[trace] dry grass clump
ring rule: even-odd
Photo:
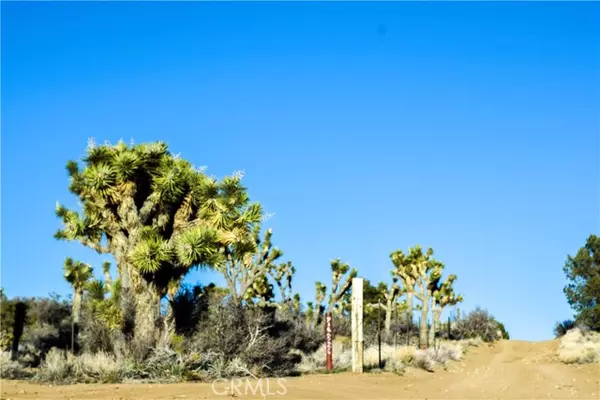
[[[58,383],[115,383],[125,381],[172,382],[224,378],[254,376],[247,364],[239,358],[227,359],[221,355],[213,352],[201,353],[178,353],[166,345],[152,350],[148,359],[141,363],[124,358],[119,358],[104,352],[93,353],[85,353],[75,356],[62,350],[54,348],[49,351],[36,376],[36,380],[43,382]]]
[[[402,373],[409,366],[433,372],[436,366],[444,366],[448,361],[461,359],[466,347],[470,345],[477,345],[478,341],[472,339],[464,342],[443,342],[436,348],[431,348],[424,350],[420,350],[413,346],[402,346],[396,347],[386,344],[382,344],[381,351],[381,358],[383,366],[383,370],[398,373]],[[323,372],[326,366],[325,348],[323,344],[316,352],[302,355],[302,360],[298,367],[298,372],[310,373]],[[335,340],[333,346],[334,366],[335,370],[345,370],[351,368],[352,357],[350,348]],[[364,367],[368,370],[379,370],[379,346],[370,346],[364,350]]]
[[[79,356],[75,356],[62,350],[52,348],[48,353],[40,368],[36,377],[39,381],[60,383],[81,382],[87,383],[92,382],[112,383],[119,382],[126,373],[126,363],[107,353],[101,352],[94,354],[83,354]]]
[[[600,333],[592,331],[585,331],[579,328],[575,328],[568,331],[560,340],[558,351],[558,357],[561,362],[571,364],[596,363],[600,363]]]
[[[0,354],[0,379],[22,379],[28,377],[29,374],[27,372],[20,363],[11,359],[11,353],[3,350]]]

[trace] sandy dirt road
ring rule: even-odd
[[[350,399],[363,400],[386,399],[517,399],[521,400],[540,399],[600,399],[600,365],[569,366],[559,363],[555,358],[557,341],[540,342],[502,341],[492,346],[484,346],[473,349],[466,355],[465,360],[449,364],[447,369],[429,373],[418,370],[410,370],[403,376],[385,373],[356,375],[349,373],[325,375],[309,375],[278,382],[274,379],[260,382],[238,382],[239,390],[233,397],[227,389],[232,382],[171,384],[133,384],[50,386],[36,385],[24,382],[4,381],[1,388],[1,398],[6,400],[29,399],[61,399],[193,399],[260,398],[299,400],[310,399]]]

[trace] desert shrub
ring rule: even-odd
[[[292,337],[289,333],[293,326],[287,321],[276,321],[274,310],[257,307],[245,307],[231,300],[217,300],[211,302],[210,309],[206,318],[201,321],[192,341],[192,349],[200,354],[209,353],[214,353],[226,364],[237,358],[242,363],[248,366],[255,375],[276,375],[285,374],[293,369],[300,359],[298,355],[290,351],[293,344]]]
[[[500,338],[502,339],[509,340],[510,338],[510,336],[503,323],[497,321],[498,330]]]
[[[11,359],[11,352],[2,351],[0,354],[0,379],[22,379],[30,377],[30,373],[24,369],[22,365],[18,362]]]
[[[301,352],[301,361],[297,367],[297,371],[305,373],[312,373],[324,371],[326,367],[326,353],[325,344],[323,343],[314,352]],[[333,365],[336,370],[345,370],[351,367],[351,352],[350,347],[343,342],[336,339],[332,344]]]
[[[561,362],[571,364],[575,363],[579,364],[588,363],[600,363],[600,333],[588,330],[583,330],[580,328],[574,328],[565,333],[561,338],[558,350],[558,357]]]
[[[562,337],[563,336],[569,331],[574,328],[575,328],[575,321],[571,320],[565,320],[561,322],[557,322],[554,327],[553,332],[556,338]]]
[[[79,347],[83,353],[114,352],[113,334],[104,322],[90,315],[84,313],[81,323],[81,329],[78,337]]]
[[[84,353],[76,357],[68,355],[67,357],[70,361],[72,365],[72,372],[76,380],[80,382],[90,382],[112,383],[119,382],[122,378],[125,372],[123,362],[112,355],[104,352],[99,352],[94,354],[88,353]]]
[[[41,382],[58,383],[114,383],[119,382],[130,374],[127,361],[118,359],[112,354],[101,352],[93,354],[87,353],[75,356],[70,353],[60,349],[52,348],[47,354],[39,369],[35,379]]]
[[[183,284],[174,297],[172,304],[174,315],[177,334],[186,336],[193,335],[200,321],[208,312],[211,299],[218,300],[222,291],[213,283],[206,286],[198,284],[193,285]]]
[[[292,312],[283,310],[277,310],[276,315],[275,323],[271,331],[275,335],[284,339],[289,343],[292,350],[297,350],[301,352],[315,352],[325,340],[324,330],[314,330],[308,327],[304,320],[300,318]]]
[[[26,307],[26,315],[24,328],[19,345],[19,358],[26,364],[34,367],[38,365],[48,351],[53,347],[66,349],[70,344],[70,331],[71,306],[68,301],[62,300],[56,294],[46,298],[14,298],[9,300],[2,294],[0,298],[1,303],[0,324],[3,338],[2,343],[3,349],[7,349],[11,345],[14,320],[15,305],[19,302],[23,302]]]
[[[477,347],[483,344],[485,342],[479,337],[474,337],[476,338],[462,339],[456,342],[460,345],[464,352],[470,347]]]
[[[411,365],[417,368],[432,372],[434,371],[435,362],[430,353],[426,350],[422,350],[416,349],[411,360]]]
[[[508,335],[503,326],[501,327],[491,314],[486,310],[477,307],[476,309],[470,312],[467,316],[456,323],[453,332],[454,339],[466,339],[479,337],[486,342],[492,342]]]
[[[72,364],[67,357],[65,352],[56,348],[52,348],[47,354],[39,369],[36,379],[45,382],[63,382],[67,380],[71,374],[72,370]]]
[[[174,382],[186,380],[192,378],[192,371],[201,366],[202,362],[206,363],[209,360],[200,360],[200,356],[195,353],[184,354],[176,351],[170,347],[166,346],[160,346],[152,350],[148,359],[141,362],[137,362],[132,365],[127,375],[129,379],[145,380],[155,382]]]

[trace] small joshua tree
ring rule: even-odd
[[[326,296],[327,290],[326,286],[318,280],[315,284],[315,302],[307,302],[307,320],[310,327],[314,329],[320,322],[323,313],[325,308],[322,304]]]
[[[350,266],[346,263],[342,263],[339,258],[331,261],[332,277],[332,290],[329,296],[328,304],[325,312],[329,312],[340,306],[340,302],[351,287],[353,278],[357,276],[358,271],[355,269],[350,270]],[[344,276],[346,276],[344,280]]]
[[[326,307],[322,304],[327,294],[327,288],[322,282],[316,282],[316,296],[314,305],[308,302],[308,313],[311,317],[311,327],[315,328],[320,321],[323,313],[339,311],[344,307],[342,303],[344,296],[350,288],[352,283],[352,279],[357,276],[357,269],[350,270],[350,266],[346,263],[342,263],[339,258],[331,261],[332,279],[332,289],[329,295],[328,301]]]
[[[460,295],[456,295],[452,287],[453,283],[456,279],[456,275],[452,274],[440,285],[434,289],[432,307],[432,324],[429,333],[429,340],[430,346],[434,341],[436,331],[437,333],[442,312],[445,307],[455,305],[463,301],[463,297]]]
[[[268,287],[267,276],[273,267],[273,264],[283,253],[277,248],[272,247],[271,239],[272,235],[272,229],[267,230],[262,241],[259,236],[260,226],[257,224],[251,234],[244,237],[238,237],[238,242],[232,242],[225,250],[226,258],[226,262],[220,265],[216,265],[215,269],[222,273],[227,283],[230,293],[235,301],[239,301],[243,299],[247,300],[256,295],[264,299],[264,295],[267,295]],[[249,291],[253,292],[251,296],[246,293]]]
[[[400,292],[400,288],[398,284],[398,276],[393,276],[392,284],[389,288],[385,282],[380,282],[377,289],[383,299],[383,303],[369,305],[369,308],[382,308],[385,312],[385,317],[384,328],[386,337],[389,337],[391,333],[391,328],[392,314],[398,310],[397,302]]]
[[[271,269],[270,273],[274,280],[279,290],[281,297],[281,308],[288,310],[292,310],[294,307],[292,295],[292,280],[295,273],[295,268],[289,260],[288,262],[279,264]]]
[[[72,323],[71,351],[75,353],[75,342],[80,322],[81,314],[81,307],[83,298],[84,290],[87,284],[93,276],[93,270],[90,265],[79,261],[75,261],[71,258],[67,257],[64,263],[64,274],[65,278],[73,287]]]
[[[244,294],[244,299],[249,303],[253,303],[261,307],[274,306],[273,301],[272,301],[274,297],[273,286],[269,281],[266,275],[260,275],[255,279],[254,279],[252,284]]]
[[[403,292],[406,296],[406,314],[405,321],[408,326],[412,326],[413,320],[413,312],[414,308],[413,304],[413,300],[415,296],[416,282],[419,275],[416,266],[418,258],[423,256],[420,246],[416,246],[409,249],[408,255],[405,255],[403,251],[399,250],[395,251],[390,254],[390,258],[395,268],[394,270],[395,274],[399,277],[403,284]]]

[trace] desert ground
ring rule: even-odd
[[[232,395],[227,391],[227,382],[209,383],[159,384],[127,384],[54,386],[12,381],[3,381],[1,391],[2,400],[33,399],[191,399],[248,398],[284,398],[292,400],[313,399],[461,399],[578,399],[600,399],[600,365],[565,365],[557,361],[555,357],[558,341],[530,342],[509,340],[471,349],[464,360],[448,364],[447,369],[430,373],[420,370],[409,370],[402,376],[389,373],[367,373],[360,375],[344,373],[287,378],[280,382],[284,389],[271,379],[269,390],[263,380],[263,394],[258,390],[253,394],[242,385],[240,391]]]

